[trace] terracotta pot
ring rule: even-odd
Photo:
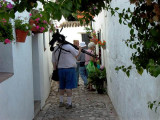
[[[28,33],[28,30],[27,32],[17,29],[16,30],[16,42],[25,42],[26,37]]]
[[[29,22],[32,27],[31,30],[33,33],[42,33],[44,32],[40,32],[36,27],[37,24],[35,20],[30,19]]]
[[[104,49],[106,49],[106,45],[105,45],[101,47]]]

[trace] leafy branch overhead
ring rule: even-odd
[[[0,18],[6,18],[4,19],[14,18],[15,16],[15,14],[18,10],[18,12],[22,12],[26,10],[29,12],[34,8],[36,8],[38,4],[38,2],[41,2],[43,4],[43,8],[44,14],[47,16],[48,22],[50,18],[56,20],[60,20],[63,15],[66,18],[72,15],[72,16],[78,12],[84,12],[87,17],[83,18],[87,21],[85,22],[88,22],[94,18],[90,16],[91,15],[94,16],[99,14],[99,13],[105,6],[105,2],[108,3],[111,1],[109,0],[91,0],[93,1],[87,0],[56,0],[56,2],[49,1],[43,0],[12,0],[12,2],[5,2],[2,1],[0,2],[1,6],[0,10],[1,14]],[[12,7],[11,6],[9,10],[6,6],[8,5],[9,3]],[[87,15],[89,12],[90,15]],[[3,4],[5,3],[5,5]]]
[[[160,7],[159,3],[154,0],[130,0],[130,3],[135,5],[134,9],[132,11],[130,8],[126,9],[123,9],[121,13],[117,12],[120,10],[119,9],[118,7],[114,8],[112,8],[110,4],[111,0],[56,0],[56,2],[54,2],[43,0],[12,0],[12,2],[10,2],[0,1],[0,13],[1,11],[0,19],[4,18],[8,20],[10,18],[15,18],[15,12],[22,12],[26,9],[29,13],[34,7],[35,9],[40,1],[43,5],[43,9],[42,14],[46,17],[47,23],[48,21],[49,23],[50,19],[56,20],[60,20],[63,15],[66,19],[71,16],[78,20],[82,23],[84,22],[88,23],[95,18],[93,17],[97,15],[102,11],[100,10],[105,9],[109,11],[110,11],[112,15],[118,14],[119,18],[119,23],[122,24],[127,25],[130,29],[130,37],[129,39],[125,41],[126,45],[132,49],[135,49],[135,51],[130,58],[133,63],[139,74],[142,74],[145,68],[152,76],[157,77],[160,73],[160,35],[159,37],[160,31]],[[128,67],[120,66],[122,67],[117,67],[116,70],[122,69],[127,75],[128,77],[130,74],[130,70],[134,68],[132,67]]]
[[[133,11],[130,10],[130,8],[126,9],[123,9],[122,13],[117,12],[118,8],[115,9],[111,8],[111,12],[113,16],[116,12],[119,16],[119,23],[122,24],[127,25],[130,29],[130,37],[129,39],[125,41],[126,45],[132,49],[136,50],[135,51],[130,58],[134,65],[140,75],[142,75],[145,68],[147,72],[149,72],[151,76],[157,77],[160,73],[160,35],[159,37],[160,31],[160,24],[158,24],[160,21],[160,7],[158,3],[153,1],[154,0],[148,0],[144,1],[140,0],[131,0],[131,3],[135,3],[135,6]],[[117,67],[116,70],[122,69],[129,77],[129,75],[130,70],[134,67],[130,68],[131,67],[126,68],[123,66],[119,67]]]

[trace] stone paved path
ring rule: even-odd
[[[35,120],[119,120],[111,102],[107,94],[98,94],[95,92],[91,92],[84,88],[81,78],[80,81],[80,86],[76,89],[73,90],[73,95],[72,100],[74,101],[71,103],[75,105],[75,108],[70,109],[60,108],[58,107],[59,103],[59,99],[58,94],[56,82],[55,84],[54,82],[51,88],[51,92],[48,98],[44,107],[34,119]],[[67,99],[65,96],[65,100]]]

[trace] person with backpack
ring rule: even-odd
[[[66,109],[71,109],[72,107],[72,89],[76,88],[77,87],[76,70],[76,59],[79,55],[81,51],[81,47],[79,47],[79,50],[76,50],[73,46],[69,44],[65,44],[65,37],[63,35],[59,34],[55,34],[54,38],[57,42],[58,43],[54,48],[53,52],[52,53],[52,60],[54,69],[58,69],[59,85],[59,101],[60,99],[59,107],[65,107],[66,105]],[[64,94],[66,90],[67,96],[67,104],[64,103]]]

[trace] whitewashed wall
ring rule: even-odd
[[[31,37],[27,37],[26,42],[24,43],[12,43],[13,65],[13,71],[14,75],[10,78],[1,83],[0,84],[0,120],[22,120],[22,119],[26,120],[30,120],[33,118],[34,114],[34,109],[33,92],[33,88],[32,61],[32,44]]]
[[[32,120],[34,117],[34,100],[40,100],[42,108],[45,103],[45,102],[48,97],[50,90],[50,81],[49,79],[51,72],[49,69],[49,64],[51,61],[49,57],[47,56],[52,53],[49,50],[49,32],[45,33],[45,38],[43,38],[43,34],[38,34],[34,36],[27,36],[25,43],[20,43],[13,41],[11,45],[10,44],[11,51],[10,49],[4,52],[6,56],[4,58],[9,62],[13,63],[12,71],[14,75],[8,79],[0,83],[0,120]],[[29,13],[25,12],[24,12],[20,14],[16,12],[16,16],[18,16],[29,17]],[[35,60],[35,55],[34,57],[32,56],[36,54],[37,54],[38,62],[39,63],[35,65],[36,61]],[[0,63],[0,65],[6,66],[3,64],[4,59],[2,60],[1,58]],[[46,49],[44,52],[44,44],[43,39],[45,39]],[[39,88],[36,88],[35,84],[39,83]],[[4,72],[10,72],[11,68],[7,67],[9,68],[9,70]],[[2,52],[0,52],[0,56],[2,56]],[[34,77],[34,75],[40,75],[38,76]],[[35,78],[38,80],[38,81],[35,81]],[[37,93],[40,96],[36,96]],[[0,72],[3,72],[2,69]],[[36,52],[34,51],[36,48]],[[38,70],[38,73],[37,71],[33,70]],[[36,38],[38,39],[33,39]],[[7,44],[6,47],[8,46]],[[2,46],[1,49],[2,51]],[[8,59],[11,58],[13,59]],[[8,64],[5,65],[7,66]]]
[[[127,47],[123,41],[129,38],[129,30],[127,26],[121,25],[119,24],[119,20],[117,16],[112,16],[112,18],[110,13],[105,14],[102,12],[96,19],[97,21],[94,25],[95,29],[99,31],[99,25],[100,27],[103,31],[104,37],[107,42],[106,57],[105,57],[107,72],[108,92],[112,102],[119,116],[120,120],[160,120],[160,112],[155,113],[155,112],[150,110],[147,105],[148,101],[159,100],[160,90],[159,85],[160,87],[160,77],[154,78],[147,74],[146,72],[141,76],[137,74],[136,70],[132,70],[129,79],[126,75],[126,74],[120,71],[118,73],[115,71],[115,67],[123,65],[128,66],[131,64],[130,58],[132,51],[132,50]],[[113,6],[111,7],[120,7],[121,9],[126,7],[130,5],[128,0],[123,0],[119,1],[117,0],[113,0],[111,5]],[[105,28],[103,26],[104,24]]]
[[[39,60],[39,70],[40,80],[41,96],[41,108],[45,103],[45,102],[49,95],[50,89],[50,81],[49,76],[50,78],[49,68],[49,64],[50,64],[48,60],[49,56],[48,58],[48,52],[50,52],[49,49],[49,40],[47,39],[48,37],[47,35],[49,34],[47,33],[46,32],[44,38],[42,33],[38,35],[37,39],[35,39],[33,40],[37,40],[38,48],[39,52],[38,56]],[[45,43],[46,49],[44,52],[44,43],[43,39],[45,39]]]
[[[13,62],[12,49],[12,45],[10,44],[6,44],[5,46],[3,42],[0,42],[0,72],[6,72],[13,73]]]

